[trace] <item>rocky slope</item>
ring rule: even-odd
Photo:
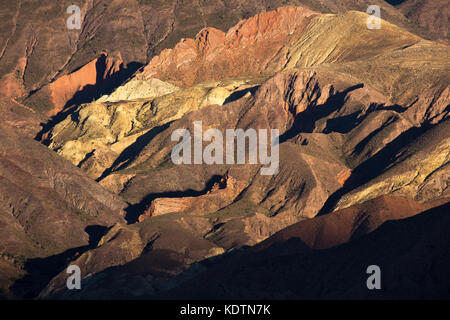
[[[310,254],[306,270],[315,266],[324,254],[341,263],[348,256],[365,249],[369,242],[358,238],[367,235],[374,238],[373,243],[384,243],[383,237],[370,234],[387,220],[402,219],[436,207],[435,212],[446,211],[440,204],[448,202],[449,121],[449,46],[425,40],[385,21],[381,31],[366,29],[367,14],[353,11],[336,15],[323,15],[304,8],[286,7],[243,20],[226,33],[209,27],[200,31],[194,39],[184,39],[172,49],[164,50],[122,87],[95,102],[78,106],[74,114],[60,122],[49,134],[50,147],[85,170],[103,186],[130,203],[126,217],[131,226],[118,224],[107,234],[96,249],[86,252],[76,260],[86,275],[86,289],[78,293],[64,292],[64,273],[54,278],[40,297],[124,298],[133,292],[133,296],[155,297],[169,289],[180,286],[167,294],[171,297],[187,297],[190,283],[180,284],[203,271],[206,266],[196,263],[227,251],[236,265],[232,252],[263,241],[289,225],[299,222],[298,243],[293,239],[295,261],[300,261],[298,253]],[[201,120],[203,128],[216,128],[223,132],[228,128],[280,129],[280,160],[278,172],[272,176],[260,175],[261,165],[250,164],[174,165],[169,156],[176,142],[170,140],[173,130],[186,128],[192,132],[193,122]],[[232,285],[223,292],[218,290],[219,280],[214,288],[217,297],[248,297],[255,293],[259,297],[354,297],[362,293],[349,287],[347,291],[321,295],[315,291],[322,290],[311,284],[311,291],[280,294],[284,287],[268,293],[265,289],[245,290]],[[202,281],[230,265],[219,261],[216,267],[195,279]],[[261,244],[263,248],[284,234],[291,234],[287,229]],[[389,294],[393,297],[405,295],[403,284]],[[333,247],[350,241],[347,251]],[[400,254],[404,248],[400,242],[392,254]],[[207,288],[198,288],[198,297],[209,292]],[[110,278],[121,279],[120,286],[111,283]],[[330,248],[330,255],[313,250]],[[142,95],[133,88],[143,88]]]
[[[435,34],[439,34],[442,40],[449,40],[449,27],[450,5],[446,0],[437,1],[427,0],[423,1],[413,0],[408,0],[401,3],[396,7],[408,19],[426,28]]]
[[[243,2],[229,10],[232,2],[172,2],[116,1],[86,1],[83,6],[83,30],[69,34],[61,29],[58,37],[67,37],[73,48],[68,56],[48,57],[51,68],[29,75],[34,62],[47,48],[45,40],[54,30],[41,21],[32,38],[28,22],[18,23],[19,17],[32,8],[33,1],[20,2],[12,21],[13,34],[21,39],[5,39],[0,64],[4,68],[0,148],[3,167],[0,176],[4,181],[0,201],[4,233],[0,279],[4,297],[74,298],[187,297],[192,282],[217,277],[212,284],[217,297],[353,297],[364,296],[349,273],[344,275],[349,286],[325,292],[319,282],[309,282],[307,270],[316,270],[311,279],[324,272],[321,258],[343,268],[345,260],[364,252],[363,263],[376,258],[396,268],[405,262],[391,258],[404,255],[407,241],[400,241],[385,254],[372,256],[367,246],[385,248],[393,233],[386,221],[406,218],[424,212],[420,217],[398,222],[400,230],[403,222],[421,234],[445,221],[449,192],[449,46],[422,38],[427,36],[395,7],[378,0],[385,19],[380,30],[367,30],[365,13],[349,9],[366,10],[366,1],[297,1],[305,7],[281,7],[281,1]],[[194,122],[201,121],[203,129],[279,129],[279,166],[273,175],[262,175],[263,164],[173,164],[170,154],[177,143],[170,138],[176,129],[193,130]],[[255,277],[280,270],[287,276],[298,267],[306,292],[292,289],[287,278],[270,278],[281,283],[271,291],[259,283],[245,289],[232,281],[221,291],[216,289],[232,275],[220,269],[235,263],[240,278],[249,276],[239,259],[256,268]],[[65,292],[65,266],[70,262],[80,266],[83,277],[83,291]],[[388,292],[390,297],[403,296],[407,286],[434,281],[405,282]],[[414,262],[424,252],[422,238],[412,238],[418,249],[409,253]],[[26,58],[13,55],[26,39],[32,39]],[[436,286],[422,294],[442,296],[446,293]],[[202,285],[191,295],[198,298],[210,291]],[[431,262],[444,251],[445,245],[430,252]],[[64,4],[47,3],[42,8],[64,10]],[[65,19],[54,16],[54,28],[60,28]],[[325,275],[333,282],[337,273],[335,268]],[[440,277],[444,259],[432,277]],[[424,242],[439,240],[440,231]],[[33,140],[34,136],[53,151]],[[144,67],[129,77],[144,62]],[[21,76],[10,82],[13,74]]]
[[[3,294],[19,297],[24,296],[35,295],[48,280],[65,265],[65,260],[88,249],[108,227],[124,219],[126,205],[122,200],[108,192],[86,176],[82,171],[32,139],[18,135],[16,129],[2,123],[0,127],[0,221],[1,237],[0,246],[2,270],[0,282]],[[8,289],[15,280],[24,277]]]
[[[82,28],[69,30],[65,24],[70,15],[65,11],[73,3],[69,1],[53,1],[19,0],[14,2],[4,1],[0,3],[2,15],[0,42],[0,93],[9,97],[25,99],[28,105],[42,112],[52,114],[68,104],[90,101],[98,95],[107,92],[122,82],[142,65],[145,64],[164,49],[173,47],[181,38],[194,37],[203,27],[210,27],[224,31],[243,19],[261,12],[273,10],[281,6],[292,5],[301,5],[317,12],[328,13],[341,13],[350,10],[366,11],[368,5],[377,5],[381,7],[383,19],[404,27],[430,39],[447,38],[445,19],[448,6],[441,10],[443,2],[437,3],[429,1],[417,11],[415,1],[408,1],[397,8],[382,0],[366,1],[357,0],[333,1],[290,0],[286,1],[272,0],[262,2],[254,0],[239,1],[231,0],[201,2],[197,1],[93,0],[85,0],[77,2],[80,8]],[[109,82],[105,89],[102,80],[103,70],[92,70],[97,61],[105,51],[117,57],[107,63]],[[434,11],[436,19],[427,19]]]
[[[448,278],[442,278],[450,260],[446,254],[447,237],[448,198],[424,205],[409,199],[396,197],[381,197],[376,199],[314,219],[300,222],[280,231],[270,238],[253,247],[187,265],[188,259],[175,251],[182,244],[176,240],[169,244],[158,237],[154,241],[152,249],[144,250],[138,258],[113,268],[108,268],[86,279],[82,291],[65,291],[63,274],[57,275],[41,294],[41,298],[90,299],[101,297],[105,299],[165,298],[176,299],[297,299],[399,298],[448,297]],[[365,287],[366,267],[373,264],[381,265],[383,273],[383,286],[387,288],[380,293],[369,292]],[[398,279],[398,268],[402,268],[405,279]],[[429,277],[423,273],[422,268],[432,269]],[[77,262],[88,268],[81,257]],[[437,284],[433,277],[443,280]],[[428,233],[429,228],[433,228],[434,233]],[[97,248],[105,253],[107,248]],[[325,281],[317,280],[325,276]],[[421,260],[426,255],[426,262]]]
[[[309,237],[307,232],[304,236],[301,223],[295,227],[299,232],[294,237],[292,233],[283,232],[278,235],[277,240],[285,237],[283,241],[269,243],[252,251],[239,253],[226,258],[219,264],[188,280],[181,279],[177,287],[152,295],[151,289],[143,293],[146,298],[152,297],[202,299],[341,299],[448,299],[450,295],[449,288],[450,279],[447,273],[450,263],[448,252],[449,235],[447,231],[449,222],[449,207],[447,199],[447,204],[436,207],[411,218],[387,222],[375,231],[343,245],[323,250],[316,249],[326,244],[320,236],[318,244],[314,243],[312,247],[301,239]],[[381,290],[367,290],[366,283],[368,276],[366,270],[369,265],[378,265],[381,270]],[[333,230],[333,226],[322,224],[322,232]],[[366,213],[361,218],[370,220],[370,213]],[[373,211],[381,209],[376,206]],[[294,226],[289,231],[294,231]]]
[[[397,48],[406,47],[418,42],[418,38],[393,26],[385,26],[392,36],[390,43],[370,32],[361,32],[360,40],[353,38],[351,44],[354,48],[335,48],[333,34],[325,35],[319,30],[336,29],[335,35],[339,35],[342,44],[350,41],[344,37],[354,34],[351,28],[363,28],[364,17],[354,13],[338,17],[327,17],[314,19],[303,32],[304,24],[309,22],[309,18],[301,19],[313,13],[303,9],[285,8],[278,12],[266,13],[242,23],[229,31],[227,40],[222,43],[210,44],[210,40],[201,38],[212,30],[204,29],[192,43],[199,42],[204,49],[198,52],[199,56],[191,57],[186,60],[186,56],[196,51],[195,47],[187,47],[166,51],[152,60],[142,73],[112,94],[118,96],[133,92],[135,100],[146,97],[145,107],[142,102],[133,103],[134,107],[126,107],[132,110],[138,106],[142,109],[150,108],[159,114],[162,105],[168,105],[179,110],[177,117],[168,117],[163,115],[162,121],[167,123],[198,107],[193,107],[191,98],[198,101],[193,104],[199,106],[216,103],[220,105],[247,89],[253,84],[252,92],[265,79],[276,72],[286,68],[312,66],[325,63],[350,61],[365,58],[364,54],[375,55],[383,51],[391,52]],[[98,103],[79,108],[84,114],[74,122],[68,117],[55,127],[51,144],[52,148],[63,154],[77,165],[88,155],[95,153],[96,145],[101,141],[97,137],[98,126],[85,126],[85,118],[94,121],[91,110],[99,110]],[[99,126],[107,132],[102,147],[106,145],[116,145],[120,148],[113,147],[113,152],[103,152],[111,155],[103,168],[96,168],[94,177],[98,178],[116,156],[133,142],[137,136],[132,133],[139,131],[143,133],[162,124],[161,121],[143,126],[133,111],[128,117],[127,122],[138,123],[118,133],[111,132],[111,127],[120,126],[121,116],[113,123],[108,121]],[[156,76],[175,84],[185,86],[193,82],[203,82],[187,91],[183,91],[151,100],[148,94],[136,95],[134,88],[150,81],[158,81]],[[445,48],[436,48],[431,45],[423,44],[429,57],[426,63],[433,63],[437,65],[444,63]],[[289,32],[263,32],[257,29],[270,22],[275,30],[284,30],[286,21],[296,21]],[[267,54],[260,56],[268,61],[260,61],[252,55],[248,55],[246,49],[249,44],[253,47],[264,46],[253,52],[263,51]],[[248,81],[229,80],[225,83],[215,83],[210,81],[221,81],[237,75],[246,76]],[[233,40],[235,36],[235,28],[248,35],[240,41]],[[175,73],[171,72],[177,60],[183,61],[184,66]],[[98,102],[102,102],[102,108],[117,110],[117,106],[108,106],[102,97]],[[389,62],[392,57],[385,55],[375,63],[379,64]],[[210,90],[206,98],[197,89]],[[329,37],[329,47],[323,45],[325,37]],[[347,73],[355,74],[363,72],[360,68]],[[433,70],[422,71],[424,79]],[[255,61],[253,65],[244,61],[250,57]],[[398,88],[387,88],[386,96]],[[260,27],[254,28],[257,19],[267,22],[260,22]],[[435,50],[439,58],[430,57]],[[187,96],[191,97],[188,101],[179,99]],[[192,40],[184,40],[179,47]],[[339,19],[344,19],[348,23],[341,23]],[[369,42],[365,41],[368,37],[373,39]],[[214,68],[209,62],[214,60]],[[351,52],[346,54],[342,56],[341,52]],[[90,142],[92,134],[95,141]],[[91,134],[89,128],[95,128]],[[158,86],[169,86],[167,83]],[[393,78],[389,83],[395,83]],[[78,140],[81,133],[83,138]],[[118,143],[121,139],[125,143]]]
[[[385,153],[400,152],[402,147],[406,148],[412,137],[417,138],[429,127],[441,122],[448,117],[448,76],[447,47],[425,42],[410,34],[404,34],[404,39],[396,33],[397,29],[392,27],[392,43],[383,39],[384,47],[373,50],[358,47],[361,51],[352,48],[353,56],[343,56],[339,51],[348,52],[337,45],[328,50],[323,44],[314,46],[324,51],[324,57],[331,57],[327,52],[331,50],[340,58],[320,61],[314,66],[303,66],[308,57],[318,57],[317,52],[309,48],[313,45],[302,46],[303,39],[288,41],[288,46],[276,50],[290,62],[289,68],[283,61],[277,68],[288,70],[265,78],[256,86],[251,94],[225,104],[221,108],[210,106],[191,113],[173,122],[146,145],[140,148],[139,155],[111,167],[112,173],[103,178],[101,184],[113,191],[119,193],[132,203],[143,201],[148,194],[202,190],[212,175],[223,175],[227,169],[239,180],[251,181],[245,191],[251,201],[272,214],[293,210],[294,215],[313,217],[320,209],[326,200],[342,186],[349,176],[353,175],[345,188],[353,189],[369,178],[363,168],[374,162],[371,158],[376,155],[379,160]],[[209,177],[181,166],[172,166],[168,158],[175,143],[170,141],[170,133],[177,128],[190,128],[196,119],[202,119],[204,127],[231,128],[280,128],[281,148],[298,153],[298,157],[307,163],[316,162],[309,173],[299,161],[293,163],[290,158],[281,157],[280,173],[270,179],[265,179],[257,176],[258,169],[239,169],[225,166],[208,166]],[[362,26],[365,18],[357,13],[350,13],[342,16],[313,20],[309,28],[343,19],[344,28],[351,30],[350,25]],[[447,163],[445,134],[443,144],[433,147],[443,160],[430,167],[431,172],[442,167]],[[201,71],[202,81],[220,80],[221,76],[215,72],[221,68],[213,68],[211,74]],[[203,58],[180,71],[180,80],[191,69],[196,71]],[[273,199],[287,199],[275,205],[268,194],[276,183],[278,193],[272,195]],[[410,65],[418,55],[428,68],[421,68],[419,64]],[[324,176],[341,176],[342,179],[328,181],[321,173],[333,170]],[[295,200],[287,195],[301,191],[303,196]],[[313,38],[308,31],[300,31],[296,36]],[[381,170],[389,163],[391,158],[385,158],[379,165]],[[345,39],[345,33],[333,25],[340,38]],[[368,64],[365,55],[372,51],[374,56]],[[321,166],[323,154],[334,161],[327,161]],[[192,178],[180,180],[175,177],[187,175]],[[155,181],[152,185],[145,186],[144,180]],[[239,56],[239,45],[233,51]],[[293,172],[300,177],[291,180]],[[377,74],[372,78],[368,77],[370,72]],[[289,15],[292,11],[286,10],[283,14]],[[398,82],[399,78],[412,79]],[[447,131],[442,123],[442,132]],[[302,57],[297,61],[291,57]],[[173,179],[177,181],[173,189]],[[275,58],[271,62],[280,62]],[[147,68],[153,68],[151,62]],[[178,56],[175,49],[173,55]]]

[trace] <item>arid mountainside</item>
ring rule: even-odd
[[[364,28],[366,15],[355,12],[338,15],[319,16],[301,8],[287,7],[243,21],[229,31],[222,41],[193,58],[186,55],[195,49],[181,46],[186,41],[154,58],[145,69],[112,95],[130,87],[136,98],[123,102],[109,102],[110,98],[104,97],[98,101],[78,107],[75,113],[58,124],[49,135],[50,147],[77,165],[85,168],[107,188],[135,204],[145,200],[148,195],[204,190],[211,177],[229,172],[234,179],[247,183],[244,193],[249,201],[272,215],[291,210],[295,216],[314,217],[328,198],[345,184],[351,190],[373,178],[364,171],[376,155],[378,169],[383,171],[388,164],[390,172],[397,168],[393,163],[400,163],[406,178],[415,165],[420,165],[416,170],[425,170],[417,183],[421,185],[429,174],[445,166],[448,161],[448,136],[438,134],[425,145],[433,149],[424,151],[422,160],[429,168],[405,156],[398,159],[396,153],[401,154],[429,129],[446,132],[449,94],[448,81],[448,47],[423,40],[386,22],[382,35]],[[224,132],[226,128],[276,128],[280,130],[280,172],[273,177],[259,177],[259,167],[254,165],[242,166],[213,165],[191,170],[192,166],[172,165],[169,154],[176,143],[169,140],[174,129],[191,128],[195,120],[202,120],[204,128],[218,128]],[[253,59],[256,66],[248,69],[248,63],[233,63],[234,69],[229,68],[229,61],[243,59],[248,44],[255,48],[260,43],[268,48],[263,60]],[[158,82],[161,93],[155,92],[156,97],[139,98],[133,84],[145,81]],[[288,30],[287,21],[296,21],[290,36],[283,37],[279,32],[262,31],[270,20],[273,27]],[[184,59],[178,73],[170,73],[172,62]],[[390,181],[376,196],[393,192]],[[322,34],[331,27],[339,41],[333,42],[333,33]],[[357,27],[362,31],[360,38],[352,35]],[[287,195],[294,193],[304,195],[294,199]],[[283,157],[283,148],[289,151],[287,157]],[[410,184],[406,180],[398,189]],[[299,154],[293,162],[292,153]],[[200,40],[207,29],[199,33]],[[433,162],[425,157],[432,154]],[[416,197],[412,187],[410,196]],[[280,46],[267,45],[278,42]],[[107,166],[99,169],[101,162]],[[282,202],[273,203],[272,198]]]
[[[44,270],[52,264],[51,259],[44,260],[50,256],[60,255],[64,266],[65,259],[76,253],[82,252],[106,231],[107,227],[124,220],[126,204],[90,179],[79,169],[66,160],[61,158],[39,143],[27,137],[21,137],[9,126],[0,123],[0,221],[1,237],[0,246],[2,270],[0,274],[1,287],[3,294],[10,295],[9,291],[3,292],[17,279],[25,275],[24,289],[19,284],[9,289],[18,296],[38,290],[47,280],[45,274],[36,276],[36,270],[32,270],[32,266],[38,266],[40,259]],[[52,277],[51,272],[47,277]]]
[[[169,297],[189,297],[190,279],[205,271],[201,281],[221,270],[222,253],[226,251],[225,260],[240,248],[255,245],[294,223],[304,226],[298,233],[306,251],[328,248],[340,263],[345,260],[340,255],[355,254],[333,247],[349,242],[348,246],[362,248],[367,245],[360,237],[369,236],[386,221],[406,218],[448,202],[449,160],[449,49],[447,45],[426,40],[384,20],[380,30],[369,30],[366,26],[367,15],[356,11],[325,15],[300,7],[284,7],[242,21],[226,32],[211,28],[202,29],[194,39],[183,39],[172,49],[164,50],[122,86],[94,102],[80,105],[48,133],[47,142],[52,149],[84,170],[104,187],[123,198],[129,205],[126,218],[131,225],[118,224],[109,231],[96,249],[84,253],[74,262],[82,268],[83,274],[99,274],[86,279],[86,288],[78,293],[64,291],[64,272],[55,277],[39,297],[122,298],[144,296],[153,298],[170,289]],[[192,133],[194,121],[201,121],[203,128],[230,129],[279,129],[279,170],[273,175],[260,175],[262,164],[173,164],[170,153],[177,143],[170,138],[176,129],[187,129]],[[223,293],[214,286],[216,297],[250,297],[254,292],[241,288]],[[314,286],[309,296],[307,291],[279,297],[336,297],[316,294]],[[314,268],[323,253],[313,253],[309,267]],[[354,297],[358,292],[349,288],[342,296]],[[400,286],[392,295],[402,296],[404,287]],[[272,239],[291,232],[287,228]],[[199,296],[210,290],[199,287]],[[113,277],[120,285],[110,282]],[[210,260],[214,268],[209,271]]]
[[[417,0],[390,4],[386,1],[228,1],[80,0],[82,29],[69,31],[65,26],[67,1],[20,1],[14,6],[1,2],[5,7],[0,50],[0,185],[0,266],[0,295],[9,298],[203,298],[378,298],[363,291],[365,265],[382,263],[394,285],[386,291],[386,297],[445,297],[448,238],[446,234],[450,173],[450,67],[445,18],[427,0],[415,11]],[[200,125],[202,130],[214,129],[223,136],[203,137],[199,149],[213,151],[216,163],[206,164],[206,152],[198,164],[174,164],[173,153],[178,143],[173,137],[174,132],[194,132]],[[217,151],[229,149],[226,130],[244,130],[257,132],[258,150],[245,150],[242,164]],[[83,290],[66,291],[66,265],[75,264],[81,268]],[[367,29],[367,5],[378,4],[382,9],[381,29]],[[396,271],[423,258],[428,261],[408,269],[406,280],[394,280]],[[269,162],[251,161],[261,159],[265,145]],[[428,279],[417,276],[423,269],[430,270]],[[22,18],[38,11],[35,21]],[[271,142],[277,129],[279,138]],[[188,147],[195,159],[195,148]]]
[[[165,250],[160,250],[160,245],[167,240],[157,240],[154,248],[145,250],[138,258],[117,267],[108,268],[86,280],[84,288],[79,291],[64,290],[65,275],[61,274],[54,278],[41,294],[41,298],[92,299],[99,297],[106,299],[160,298],[191,299],[247,299],[251,297],[258,299],[299,299],[394,298],[449,297],[448,286],[450,279],[444,273],[450,262],[446,248],[448,244],[448,198],[424,205],[409,199],[397,197],[382,197],[327,215],[294,224],[257,245],[245,250],[235,250],[225,255],[186,265],[182,256],[173,246],[165,245]],[[368,292],[365,287],[366,267],[373,264],[380,265],[387,273],[382,285],[388,287],[385,295]],[[95,250],[101,250],[103,254],[111,249],[107,244]],[[404,279],[397,274],[399,268],[407,273]],[[424,274],[422,268],[430,269],[429,274]],[[83,257],[79,257],[78,263],[83,263]],[[143,230],[150,229],[147,223]],[[193,244],[189,237],[186,243]],[[180,237],[187,235],[181,232]],[[425,257],[425,264],[421,261]]]
[[[407,0],[402,2],[396,6],[400,12],[404,14],[405,17],[421,26],[425,27],[432,32],[439,35],[444,40],[449,40],[449,32],[450,2],[443,0]]]
[[[278,236],[278,240],[283,237],[283,241],[269,242],[265,245],[251,250],[233,254],[187,280],[180,277],[178,286],[155,294],[149,290],[144,293],[144,297],[204,299],[237,299],[241,298],[268,299],[448,299],[450,295],[449,287],[450,281],[447,271],[450,266],[450,258],[448,253],[449,235],[449,206],[447,198],[447,204],[439,206],[407,219],[387,222],[373,232],[353,241],[327,249],[318,250],[323,244],[321,236],[316,239],[321,245],[310,245],[302,239],[309,236],[302,227],[309,230],[308,222],[304,222],[290,228],[291,233],[283,231]],[[366,268],[372,265],[378,265],[383,270],[382,285],[383,290],[367,290],[366,283],[367,277]],[[360,216],[365,221],[370,220],[370,212],[382,209],[377,205]],[[330,231],[326,224],[316,223],[325,236],[325,231]],[[413,212],[414,205],[406,207],[409,212]],[[335,212],[337,220],[341,212]],[[343,215],[347,216],[348,211],[342,211]],[[127,272],[128,264],[122,268]],[[327,218],[334,219],[330,214]]]
[[[429,39],[448,39],[448,5],[443,1],[428,1],[423,5],[411,0],[395,7],[382,0],[313,1],[309,0],[269,0],[264,2],[253,0],[238,1],[234,0],[210,1],[177,0],[163,1],[127,0],[80,0],[75,3],[80,9],[81,29],[67,29],[66,21],[75,12],[67,12],[68,7],[73,4],[71,1],[29,0],[4,1],[0,2],[1,11],[0,36],[0,93],[13,98],[19,98],[38,111],[48,115],[53,115],[62,108],[78,103],[91,101],[121,83],[142,65],[147,63],[164,49],[173,47],[181,38],[194,37],[201,28],[211,27],[224,32],[241,20],[261,12],[273,10],[281,6],[300,5],[320,13],[341,13],[351,10],[365,11],[369,5],[379,5],[385,20],[408,29]],[[100,60],[103,52],[111,54],[106,64]]]

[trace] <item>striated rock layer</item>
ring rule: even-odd
[[[236,295],[265,297],[350,297],[359,292],[356,287],[337,289],[328,294],[317,280],[323,275],[336,282],[348,261],[356,261],[351,268],[352,274],[361,267],[353,257],[363,256],[365,262],[378,257],[390,265],[403,267],[404,261],[396,259],[407,252],[413,261],[425,251],[407,251],[410,242],[395,241],[386,221],[406,218],[421,212],[434,218],[427,226],[432,230],[442,219],[443,204],[448,202],[449,153],[448,128],[450,68],[448,46],[423,39],[402,27],[383,20],[381,30],[367,30],[367,14],[355,11],[336,14],[324,14],[301,7],[284,7],[244,19],[226,32],[203,25],[189,32],[193,39],[170,39],[172,49],[163,50],[124,84],[107,92],[96,92],[97,101],[77,104],[52,119],[43,138],[55,152],[44,171],[35,170],[33,161],[11,161],[8,157],[20,160],[23,154],[6,149],[4,176],[20,188],[6,187],[5,216],[27,217],[24,229],[36,231],[41,242],[47,238],[39,233],[40,223],[15,210],[9,211],[8,203],[26,212],[30,200],[17,190],[22,189],[33,196],[41,195],[40,190],[23,188],[10,172],[34,171],[40,186],[50,181],[50,191],[55,190],[57,200],[48,199],[52,192],[44,191],[41,201],[47,206],[67,207],[76,234],[68,253],[48,250],[59,261],[46,279],[37,281],[33,296],[42,288],[39,298],[56,297],[156,297],[162,292],[168,296],[184,296],[194,282],[205,284],[191,294],[200,296],[213,287],[219,297]],[[195,121],[201,121],[204,129],[214,128],[223,133],[228,129],[279,129],[279,169],[271,176],[260,175],[262,164],[174,164],[170,155],[177,142],[170,138],[175,129],[188,129],[192,134]],[[9,98],[3,108],[12,103],[18,112],[8,112],[1,117],[13,128],[6,138],[30,123],[27,137],[37,128],[32,113],[36,110]],[[63,95],[79,85],[78,76],[93,80],[93,64],[77,70],[68,69],[52,80],[54,92]],[[84,291],[65,292],[66,275],[62,267],[70,260],[82,268]],[[60,236],[52,223],[67,212],[56,211],[44,225],[56,239]],[[106,80],[117,69],[117,64],[107,62],[96,74]],[[232,282],[233,274],[221,271],[235,270],[243,279],[266,278],[267,282]],[[293,270],[301,270],[300,280],[292,287],[290,280],[272,274],[290,275]],[[11,285],[11,292],[21,295],[27,276]],[[41,264],[31,258],[19,271],[27,271],[30,263],[37,274]],[[408,220],[398,222],[400,232],[404,223],[423,235],[424,231]],[[51,86],[45,86],[29,97],[30,101],[49,91]],[[5,271],[14,268],[9,255],[4,255]],[[434,263],[443,251],[440,245],[429,258]],[[339,12],[353,2],[330,4]],[[88,238],[82,227],[95,227],[94,236]],[[244,269],[253,270],[252,255],[261,256],[256,262],[257,274]],[[98,14],[100,2],[86,16]],[[14,219],[8,219],[7,228],[17,226]],[[357,283],[351,274],[344,273],[351,284]],[[413,237],[419,248],[429,245]],[[397,286],[402,293],[409,285],[401,283]],[[45,111],[51,106],[35,100]],[[269,292],[265,285],[273,283],[275,289]],[[266,240],[258,248],[244,249]],[[204,12],[201,18],[207,23],[209,14]],[[441,232],[429,239],[438,242]],[[399,14],[393,7],[385,13]],[[442,279],[441,270],[432,278]],[[82,170],[99,182],[86,178]],[[67,159],[63,167],[59,155]],[[376,247],[374,256],[369,249]]]

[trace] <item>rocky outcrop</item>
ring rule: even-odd
[[[447,253],[449,217],[447,203],[422,212],[412,217],[384,223],[375,231],[344,244],[327,249],[313,249],[308,246],[320,248],[331,243],[326,240],[336,241],[332,237],[342,233],[336,226],[350,225],[340,219],[340,213],[348,217],[349,210],[318,219],[322,222],[329,218],[329,224],[311,221],[298,224],[276,235],[271,243],[269,239],[266,244],[227,257],[216,264],[198,271],[187,281],[180,276],[178,284],[164,292],[143,291],[142,297],[151,298],[182,299],[186,298],[203,299],[207,298],[222,299],[230,299],[238,295],[243,298],[300,299],[419,299],[435,297],[448,297],[449,278],[446,274],[450,263]],[[372,210],[368,205],[363,212],[355,208],[359,213],[355,226],[357,230],[371,220],[383,219],[386,214],[395,217],[396,211],[389,209],[398,199],[383,200],[387,204],[389,208],[377,206]],[[382,272],[382,281],[381,290],[366,290],[367,267],[375,264],[380,267]],[[418,213],[417,208],[413,203],[409,203],[405,212]],[[313,235],[310,239],[305,225],[310,225]],[[377,217],[371,217],[377,210],[381,210]],[[400,271],[403,277],[398,277]]]
[[[450,122],[444,121],[429,130],[410,143],[406,145],[401,149],[396,151],[396,155],[379,160],[386,161],[389,163],[384,171],[366,183],[345,194],[336,205],[335,209],[341,209],[359,203],[363,203],[369,200],[385,194],[393,194],[411,198],[421,201],[429,201],[448,196],[449,191],[448,184],[450,173],[448,166],[450,159],[450,140],[446,134],[450,129]]]
[[[116,57],[112,57],[106,53],[102,53],[102,55],[83,66],[79,69],[69,74],[61,76],[35,93],[24,102],[30,104],[40,111],[50,116],[54,116],[66,109],[78,103],[89,101],[93,99],[101,93],[108,90],[108,88],[113,88],[120,79],[120,74],[124,72],[125,68],[124,63],[119,52]],[[50,108],[44,109],[41,103],[48,99]]]
[[[117,89],[109,95],[102,96],[97,102],[116,102],[133,100],[142,99],[146,99],[150,100],[163,95],[172,93],[178,90],[178,88],[174,86],[156,79],[150,79],[149,81],[135,80],[133,79]]]
[[[151,60],[138,77],[145,79],[154,77],[181,86],[190,86],[196,83],[208,80],[219,80],[232,77],[243,76],[251,77],[271,75],[276,72],[291,67],[308,67],[324,63],[342,62],[361,59],[415,44],[420,38],[384,21],[383,37],[381,38],[366,27],[367,15],[354,11],[341,15],[320,15],[307,9],[295,7],[283,7],[275,11],[263,13],[243,21],[232,28],[225,34],[218,30],[207,28],[198,33],[195,39],[184,39],[173,48],[165,50]]]
[[[108,168],[121,166],[123,161],[122,157],[130,153],[127,148],[135,144],[143,144],[162,129],[160,128],[190,112],[209,105],[221,105],[234,93],[252,86],[252,81],[240,80],[234,80],[218,83],[200,84],[191,88],[180,90],[171,85],[155,79],[147,80],[132,80],[118,89],[109,96],[105,96],[97,101],[80,106],[52,129],[49,133],[47,138],[51,141],[49,146],[74,164],[83,168],[93,178],[98,179]],[[124,101],[115,102],[121,95],[137,98]]]
[[[227,173],[208,190],[206,194],[196,197],[166,198],[157,198],[152,201],[151,204],[144,213],[144,214],[139,217],[139,222],[143,221],[147,218],[176,212],[199,215],[203,215],[215,212],[231,204],[247,185],[246,181],[238,181],[232,177]]]
[[[107,87],[109,82],[114,75],[119,72],[123,66],[123,59],[116,60],[109,57],[105,52],[101,57],[94,60],[73,73],[60,77],[49,85],[49,89],[54,108],[50,115],[55,115],[61,111],[66,106],[71,103],[71,99],[74,99],[76,94],[81,95],[93,96],[95,92],[99,92],[101,87]]]
[[[208,80],[220,80],[240,76],[255,76],[269,73],[266,67],[269,62],[293,34],[300,34],[317,13],[310,10],[298,7],[281,7],[277,11],[265,12],[243,21],[232,28],[226,33],[212,28],[207,28],[199,32],[194,39],[184,39],[172,49],[163,50],[160,55],[154,57],[138,77],[148,79],[153,77],[167,81],[179,86],[188,86]]]

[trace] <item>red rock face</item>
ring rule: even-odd
[[[50,112],[50,116],[55,115],[61,111],[77,94],[83,94],[87,95],[93,92],[98,91],[101,86],[107,86],[109,82],[113,79],[114,75],[121,71],[123,67],[123,61],[120,57],[116,59],[109,57],[107,53],[103,53],[102,56],[92,61],[78,70],[74,72],[59,78],[48,86],[51,94],[51,101],[55,107]]]
[[[308,9],[297,7],[282,7],[274,11],[264,12],[240,22],[226,33],[213,28],[206,28],[199,32],[194,39],[184,39],[172,49],[163,50],[159,56],[154,57],[139,76],[143,78],[156,78],[171,82],[179,86],[189,86],[194,83],[209,80],[218,80],[231,77],[246,76],[255,76],[267,73],[267,64],[271,59],[288,40],[293,33],[300,33],[305,27],[311,18],[319,14]]]

